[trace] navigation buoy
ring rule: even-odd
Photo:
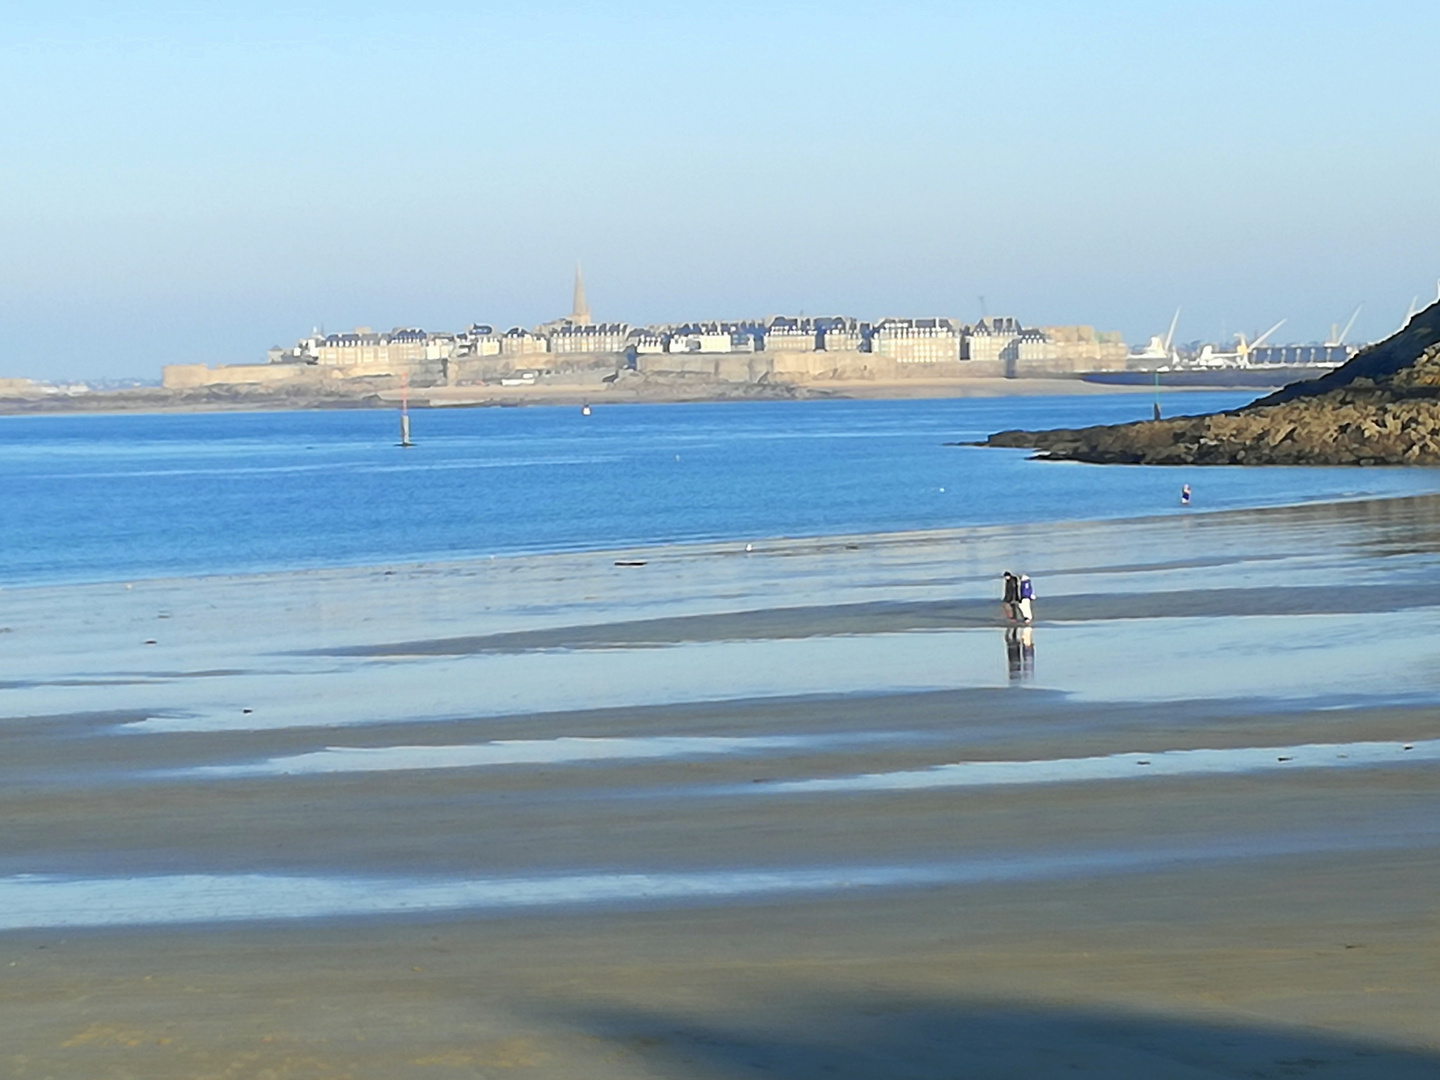
[[[407,448],[413,446],[410,436],[410,422],[408,414],[408,375],[402,374],[400,426],[400,447]]]

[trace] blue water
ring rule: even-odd
[[[412,418],[417,446],[398,449],[396,413],[380,411],[0,417],[0,584],[71,582],[389,562],[489,554],[594,549],[642,543],[816,535],[1176,513],[1181,483],[1195,488],[1196,511],[1440,490],[1440,471],[1417,469],[1269,468],[1160,469],[1032,462],[1024,451],[947,447],[946,441],[978,439],[995,430],[1119,422],[1148,416],[1151,401],[1143,394],[1085,397],[915,401],[837,401],[601,406],[588,419],[571,407],[416,411]],[[1204,412],[1243,404],[1248,392],[1172,395],[1167,411]]]

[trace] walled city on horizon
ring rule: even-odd
[[[772,316],[764,319],[639,325],[595,320],[587,301],[583,278],[577,265],[571,309],[567,315],[532,328],[517,326],[504,330],[480,322],[456,332],[401,327],[381,333],[364,326],[338,333],[314,332],[288,347],[272,347],[264,365],[171,365],[164,368],[163,385],[172,389],[255,383],[274,385],[301,378],[382,380],[400,378],[414,387],[516,384],[559,373],[579,374],[585,371],[706,377],[724,382],[941,379],[957,377],[1037,377],[1198,366],[1219,367],[1337,365],[1356,351],[1337,333],[1328,342],[1302,346],[1265,345],[1272,331],[1231,350],[1184,351],[1174,340],[1174,326],[1139,349],[1131,349],[1119,331],[1102,331],[1088,325],[1026,326],[1014,317],[986,316],[972,324],[945,317],[889,317],[867,322],[851,316]]]
[[[985,316],[972,324],[948,317],[887,317],[868,322],[851,316],[791,316],[641,325],[594,319],[577,264],[570,313],[532,328],[475,323],[460,331],[431,331],[405,326],[378,333],[367,326],[330,334],[318,329],[287,347],[273,346],[262,364],[166,364],[160,381],[165,389],[181,391],[220,387],[291,388],[322,385],[339,392],[367,392],[402,383],[417,388],[498,385],[519,386],[567,377],[580,382],[636,376],[705,378],[728,384],[936,380],[959,378],[1065,377],[1110,372],[1232,368],[1332,368],[1348,360],[1359,348],[1346,340],[1356,316],[1324,342],[1301,345],[1267,343],[1284,321],[1248,342],[1243,334],[1233,346],[1184,346],[1175,340],[1178,310],[1166,335],[1155,335],[1145,346],[1131,347],[1118,331],[1097,330],[1091,325],[1025,325],[1011,316]],[[0,379],[0,391],[85,390],[86,386],[46,387],[30,379]]]

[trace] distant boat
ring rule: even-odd
[[[587,403],[582,405],[581,415],[589,417],[592,413],[591,406]]]

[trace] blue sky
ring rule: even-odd
[[[37,3],[9,0],[1,17],[0,375],[156,377],[164,362],[247,363],[317,327],[534,323],[567,311],[573,262],[582,259],[596,317],[636,322],[781,313],[937,314],[974,319],[980,304],[1030,323],[1090,322],[1141,342],[1184,304],[1178,337],[1215,339],[1290,319],[1280,338],[1315,339],[1364,300],[1358,335],[1379,338],[1398,325],[1413,295],[1433,300],[1440,271],[1440,99],[1433,76],[1440,7],[1433,3],[1136,3],[506,3]]]

